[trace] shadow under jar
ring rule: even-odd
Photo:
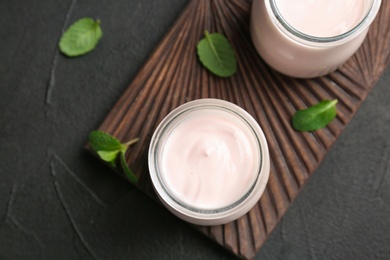
[[[251,14],[251,34],[254,45],[261,57],[272,67],[283,74],[300,78],[310,78],[325,75],[337,69],[351,57],[361,45],[367,34],[370,25],[377,14],[382,0],[261,0],[253,0]]]
[[[154,132],[149,149],[149,169],[154,188],[160,200],[171,212],[180,218],[191,223],[201,225],[220,225],[234,220],[246,214],[259,200],[267,184],[270,168],[270,162],[267,142],[260,127],[252,116],[243,109],[232,103],[217,99],[199,99],[185,104],[177,108],[165,117]]]

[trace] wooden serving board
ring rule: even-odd
[[[267,66],[258,55],[252,44],[249,31],[251,0],[191,0],[180,16],[107,116],[99,128],[123,141],[137,137],[141,140],[131,148],[126,159],[129,165],[140,179],[135,186],[156,200],[148,170],[148,148],[151,137],[158,124],[171,110],[188,101],[201,98],[217,98],[230,101],[244,108],[258,121],[268,139],[271,161],[271,171],[267,188],[257,205],[247,214],[236,221],[220,226],[207,227],[195,226],[198,230],[238,256],[244,258],[252,258],[260,248],[324,157],[373,87],[390,61],[390,1],[382,1],[382,6],[378,16],[371,27],[365,42],[355,55],[339,70],[327,76],[307,80],[295,79],[281,75]],[[234,47],[238,60],[238,71],[233,77],[226,79],[216,77],[203,68],[196,55],[196,44],[202,38],[205,28],[210,32],[220,32],[226,35]],[[290,123],[291,116],[298,110],[315,104],[324,99],[339,99],[337,106],[338,112],[337,117],[327,128],[311,133],[301,133],[293,130]]]

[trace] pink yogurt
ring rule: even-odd
[[[202,110],[180,122],[167,139],[162,152],[162,170],[165,174],[163,179],[170,191],[184,203],[198,208],[207,209],[223,208],[232,204],[247,193],[257,176],[258,171],[260,154],[255,137],[244,123],[232,115],[219,110],[213,111]]]

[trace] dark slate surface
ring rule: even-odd
[[[87,153],[83,148],[89,132],[98,126],[186,4],[187,0],[180,0],[52,1],[4,1],[0,2],[0,245],[0,259],[230,259],[231,255],[177,219],[161,206],[150,200]],[[388,69],[307,185],[258,254],[255,259],[390,259],[390,70]],[[63,28],[84,15],[102,19],[103,39],[95,51],[81,58],[69,59],[58,53],[57,44]]]

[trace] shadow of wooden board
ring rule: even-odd
[[[344,129],[390,62],[390,1],[383,1],[378,15],[371,27],[364,43],[354,56],[338,70],[326,76],[307,80],[291,78],[280,74],[266,65],[256,52],[250,38],[249,25],[251,0],[191,0],[182,13],[104,120],[98,129],[113,135],[123,142],[139,136],[140,141],[131,147],[126,159],[131,169],[135,172],[139,179],[136,187],[158,201],[153,189],[148,170],[148,148],[151,137],[158,124],[171,110],[188,101],[203,98],[218,98],[232,102],[245,109],[258,121],[266,136],[269,145],[271,161],[271,170],[268,185],[262,197],[251,211],[236,221],[224,225],[208,227],[193,226],[198,230],[239,257],[247,259],[253,258],[323,159],[326,153]],[[236,52],[238,60],[238,72],[231,78],[218,78],[207,71],[198,60],[196,52],[197,42],[203,37],[205,28],[210,32],[220,32],[227,36]],[[305,108],[325,99],[339,99],[337,117],[326,128],[310,133],[302,133],[293,130],[290,123],[291,116],[298,110]]]

